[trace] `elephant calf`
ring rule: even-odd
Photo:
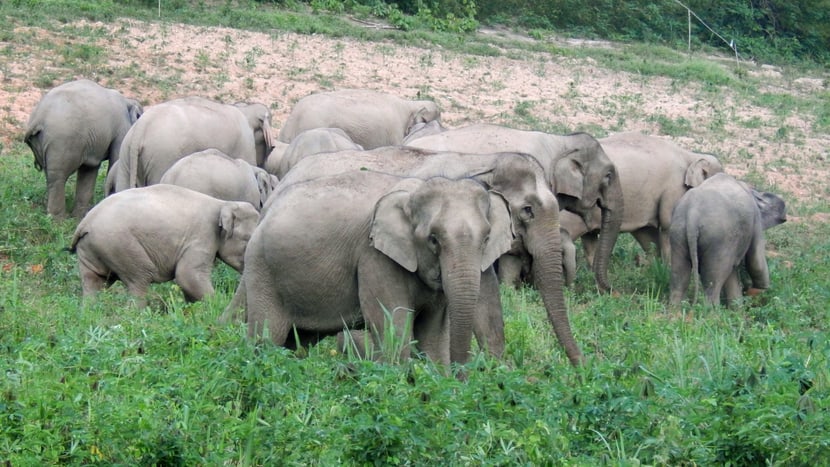
[[[707,304],[719,303],[723,288],[729,306],[742,296],[738,267],[743,263],[751,279],[753,289],[766,289],[769,285],[769,274],[765,256],[765,246],[764,229],[786,222],[786,203],[776,194],[758,192],[724,173],[718,173],[687,192],[676,205],[672,218],[670,231],[671,257],[670,304],[679,304],[685,294],[693,274],[699,274],[704,287]],[[695,297],[698,284],[695,278]]]
[[[210,279],[216,256],[238,271],[242,271],[245,248],[258,222],[259,214],[250,203],[224,201],[181,187],[170,185],[155,185],[120,192],[106,198],[89,212],[79,224],[72,239],[70,251],[77,253],[84,297],[90,296],[118,279],[124,282],[130,292],[137,297],[139,307],[147,306],[145,296],[150,284],[174,280],[181,288],[188,301],[199,300],[214,291]]]

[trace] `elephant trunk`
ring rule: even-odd
[[[441,263],[443,289],[447,298],[447,312],[449,316],[450,362],[463,364],[468,360],[470,351],[473,331],[473,320],[479,296],[481,274],[479,256],[472,253],[472,248],[462,249],[458,252],[443,255]]]
[[[602,292],[610,292],[611,286],[608,277],[608,269],[612,252],[619,234],[623,218],[623,196],[618,177],[608,187],[601,203],[602,216],[598,250],[593,261],[593,269],[598,289]]]
[[[563,347],[568,358],[572,365],[579,366],[584,362],[584,357],[571,331],[563,289],[561,244],[559,225],[557,217],[558,213],[551,213],[537,218],[532,228],[528,230],[526,241],[528,251],[532,258],[532,274],[534,285],[540,293],[547,311],[548,317],[558,341]]]

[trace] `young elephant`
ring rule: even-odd
[[[128,131],[142,114],[142,106],[136,101],[125,97],[117,91],[103,87],[94,82],[85,79],[66,83],[56,87],[47,93],[36,106],[29,119],[24,140],[34,154],[36,168],[45,172],[48,192],[47,213],[57,220],[66,216],[65,187],[68,177],[77,171],[75,205],[72,214],[80,219],[91,207],[97,173],[102,161],[109,160],[111,166],[117,160],[122,141]]]
[[[79,224],[72,239],[70,251],[77,253],[84,297],[91,296],[119,278],[137,298],[140,308],[146,305],[145,295],[150,284],[174,280],[181,288],[187,301],[199,300],[213,292],[210,277],[216,256],[238,271],[242,272],[245,247],[259,219],[259,214],[249,203],[222,201],[185,188],[169,185],[156,185],[119,192],[106,198],[92,209]]]
[[[338,128],[314,128],[302,132],[294,138],[280,154],[273,151],[266,161],[265,169],[280,178],[284,177],[293,166],[300,160],[309,155],[347,150],[363,150],[361,146],[353,142],[345,132]]]
[[[277,184],[278,178],[262,169],[239,159],[234,159],[216,149],[210,149],[192,154],[181,159],[165,172],[159,183],[181,186],[225,201],[244,201],[250,203],[259,211]]]
[[[289,143],[303,131],[314,128],[341,128],[353,142],[368,150],[384,146],[400,145],[405,137],[416,124],[440,119],[440,111],[434,102],[426,100],[407,100],[396,96],[375,91],[359,89],[348,89],[308,95],[297,102],[280,131],[278,140]]]
[[[742,296],[742,286],[740,281],[738,267],[743,263],[752,281],[751,295],[769,287],[769,274],[765,256],[765,240],[763,230],[786,221],[786,206],[781,198],[771,193],[759,193],[723,172],[713,176],[685,194],[675,207],[670,228],[671,258],[670,303],[675,305],[681,302],[693,277],[699,275],[704,287],[707,303],[716,304],[720,302],[722,288],[729,306]],[[695,298],[697,295],[697,282],[695,277]]]
[[[382,343],[386,317],[383,307],[391,313],[397,333],[404,331],[404,323],[414,320],[408,334],[398,336],[407,344],[414,336],[421,350],[437,363],[466,362],[470,348],[475,314],[488,305],[500,308],[497,283],[491,264],[512,245],[511,219],[506,202],[499,193],[489,191],[472,179],[452,180],[440,177],[426,179],[404,178],[366,170],[319,178],[290,186],[275,193],[251,239],[245,257],[244,283],[249,338],[266,335],[277,345],[285,345],[292,332],[330,334],[343,330],[364,327],[372,333],[376,344]],[[401,356],[405,358],[410,350],[406,345]]]

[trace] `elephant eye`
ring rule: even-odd
[[[525,218],[528,219],[532,219],[534,216],[533,210],[532,206],[528,205],[527,205],[522,208],[522,212]]]
[[[427,239],[430,245],[434,247],[436,247],[440,244],[439,243],[437,236],[434,234],[430,234]]]

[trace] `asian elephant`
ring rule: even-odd
[[[689,151],[664,138],[645,135],[638,132],[627,132],[610,136],[599,140],[605,152],[616,168],[625,204],[625,208],[620,228],[620,232],[630,232],[646,252],[650,252],[652,244],[658,246],[658,254],[667,263],[670,257],[669,230],[673,208],[686,191],[701,184],[707,178],[724,170],[716,156]],[[568,213],[562,213],[561,224],[573,241],[581,237],[588,262],[593,261],[596,248],[596,233],[602,227],[597,218],[600,214],[598,207],[594,215],[589,217],[593,222],[588,223],[581,217]],[[566,272],[566,277],[573,277],[572,273]]]
[[[500,151],[519,152],[529,154],[538,160],[544,169],[548,184],[556,195],[562,208],[578,214],[588,223],[593,223],[594,208],[599,206],[601,215],[601,227],[599,253],[595,258],[593,268],[599,290],[608,291],[611,287],[607,277],[607,271],[611,253],[615,244],[623,217],[623,195],[616,169],[598,141],[590,135],[582,133],[561,136],[535,131],[527,131],[487,124],[477,124],[457,129],[453,129],[410,141],[407,145],[439,151],[456,151],[466,153],[488,153]],[[499,260],[500,278],[507,283],[517,283],[521,263],[517,258],[508,256]],[[501,268],[509,272],[503,275]]]
[[[245,247],[259,219],[259,213],[249,203],[224,201],[181,187],[169,185],[157,185],[117,192],[97,204],[80,222],[71,241],[70,251],[77,254],[84,297],[89,297],[116,280],[123,281],[130,293],[137,297],[139,307],[147,306],[145,296],[150,284],[174,280],[181,288],[188,301],[199,300],[212,293],[211,272],[217,257],[238,271],[242,272]]]
[[[498,289],[491,264],[512,246],[511,218],[505,198],[472,179],[452,180],[440,177],[424,179],[400,177],[365,169],[311,180],[281,189],[272,198],[247,247],[242,283],[246,289],[248,335],[252,338],[266,336],[277,345],[284,345],[294,332],[329,334],[365,327],[374,336],[376,346],[383,342],[388,312],[403,343],[410,343],[414,337],[419,348],[436,363],[464,362],[468,359],[477,307],[486,302],[500,310]],[[400,357],[409,356],[409,345],[405,345]]]
[[[232,158],[216,149],[209,149],[186,156],[178,161],[164,173],[159,183],[176,185],[194,190],[227,201],[244,201],[250,203],[259,211],[278,183],[278,178],[259,167],[253,166],[242,160]]]
[[[448,130],[447,128],[443,126],[440,120],[433,120],[428,122],[420,122],[413,126],[402,141],[402,145],[407,145],[411,141],[428,136],[442,133]]]
[[[353,142],[341,128],[313,128],[299,133],[284,150],[281,155],[272,154],[266,163],[266,169],[270,172],[281,178],[301,159],[309,155],[328,152],[336,152],[342,150],[363,150],[361,146]]]
[[[267,108],[261,104],[237,105],[223,104],[199,97],[189,97],[169,101],[149,107],[139,122],[131,128],[124,139],[119,157],[119,169],[115,177],[115,191],[158,183],[165,171],[184,156],[210,148],[215,148],[232,157],[256,165],[259,153],[268,154],[273,146]],[[262,132],[262,147],[257,149],[256,132]]]
[[[482,154],[439,153],[408,147],[384,147],[368,151],[344,151],[309,156],[301,160],[286,176],[263,209],[265,214],[281,191],[310,180],[356,170],[372,170],[385,173],[426,178],[437,176],[453,178],[473,178],[504,197],[509,206],[514,234],[511,254],[524,258],[532,258],[534,284],[538,289],[554,331],[570,362],[574,365],[583,363],[583,355],[572,334],[563,292],[558,201],[551,191],[540,163],[529,155],[512,153]],[[504,348],[503,324],[500,305],[487,308],[488,312],[476,314],[475,333],[480,345],[496,356],[501,356]],[[240,289],[220,321],[228,321],[244,293]],[[482,284],[497,289],[499,284],[489,284],[490,276],[482,277]]]
[[[353,142],[366,149],[372,149],[384,146],[400,145],[405,137],[416,124],[440,119],[440,110],[434,102],[427,100],[408,100],[392,95],[375,91],[360,89],[347,89],[308,95],[297,102],[281,129],[278,140],[289,143],[303,131],[314,128],[341,128]]]
[[[116,90],[103,87],[92,81],[84,79],[65,83],[50,90],[38,103],[30,116],[23,141],[33,150],[36,169],[45,171],[48,192],[47,211],[53,218],[60,219],[66,217],[65,185],[70,174],[77,172],[75,203],[73,216],[80,218],[88,211],[92,203],[98,170],[103,160],[109,160],[110,167],[117,160],[122,141],[130,128],[142,114],[143,108],[137,101],[125,97]]]
[[[786,206],[784,200],[775,194],[758,192],[723,172],[711,177],[685,194],[675,206],[670,229],[671,257],[670,302],[674,306],[682,301],[691,279],[695,281],[694,296],[697,297],[697,275],[699,274],[708,304],[719,304],[723,289],[728,305],[733,305],[743,294],[738,267],[743,264],[747,271],[752,283],[748,293],[754,295],[769,287],[769,274],[765,254],[764,229],[786,222]]]

